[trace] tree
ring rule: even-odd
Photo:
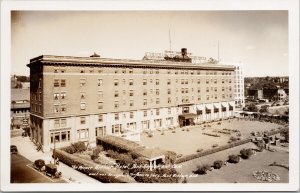
[[[268,112],[268,105],[262,105],[259,111],[260,113],[264,113]]]
[[[257,106],[253,103],[251,103],[248,107],[248,111],[255,112],[259,111],[258,110]]]

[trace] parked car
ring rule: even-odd
[[[62,174],[62,173],[57,171],[57,166],[51,163],[46,165],[45,166],[45,171],[46,175],[47,175],[53,178],[60,178]]]
[[[12,145],[11,144],[10,149],[11,154],[17,154],[18,152],[17,146],[16,145]]]
[[[45,169],[45,161],[41,159],[37,159],[39,160],[35,160],[34,164],[33,162],[33,167],[39,171],[44,171]]]

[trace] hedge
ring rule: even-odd
[[[74,168],[81,172],[87,174],[87,175],[105,183],[134,183],[136,182],[132,177],[123,175],[123,171],[119,169],[107,167],[100,167],[104,165],[101,165],[97,164],[91,161],[89,161],[79,157],[77,157],[62,150],[56,149],[54,152],[54,156],[57,157],[62,162],[71,167],[75,166],[79,167],[83,167],[81,169],[77,168]],[[100,174],[98,175],[88,175],[92,173],[96,174]]]
[[[188,161],[194,159],[204,156],[212,154],[227,149],[244,144],[245,144],[251,141],[252,140],[248,138],[248,139],[241,140],[236,142],[233,142],[229,144],[221,146],[211,149],[203,151],[198,153],[187,155],[177,159],[175,163],[177,164],[180,163]]]

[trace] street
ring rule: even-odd
[[[53,179],[40,172],[36,170],[31,166],[32,162],[24,157],[18,154],[11,154],[11,183],[65,183],[65,181],[61,179]]]

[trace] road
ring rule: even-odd
[[[11,183],[65,183],[65,181],[61,179],[53,179],[36,170],[31,166],[32,162],[19,154],[12,154],[11,157]]]

